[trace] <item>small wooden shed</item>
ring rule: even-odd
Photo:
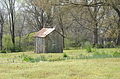
[[[56,28],[42,28],[41,30],[36,33],[35,38],[36,39],[35,50],[36,53],[62,53],[63,51],[63,37],[54,29]]]

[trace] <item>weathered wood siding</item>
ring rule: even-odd
[[[54,31],[55,32],[53,32],[48,36],[47,36],[45,40],[46,40],[46,51],[49,53],[62,53],[63,51],[63,39],[61,35]]]
[[[45,49],[45,38],[40,38],[36,37],[36,51],[34,52],[39,53],[45,53],[46,52]]]
[[[53,31],[53,32],[44,38],[40,37],[42,38],[38,37],[36,37],[36,46],[35,44],[36,48],[35,46],[36,50],[35,52],[38,53],[62,53],[63,51],[63,37],[59,34],[57,32]]]

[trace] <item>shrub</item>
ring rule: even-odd
[[[10,50],[13,46],[13,44],[12,44],[10,35],[4,35],[3,40],[3,45],[5,50],[6,48],[6,51],[10,51]]]
[[[88,53],[92,52],[92,48],[91,47],[87,47],[86,49]]]
[[[3,42],[4,49],[8,52],[21,52],[22,50],[19,46],[18,44],[17,46],[18,43],[16,41],[16,45],[15,47],[12,42],[11,37],[10,35],[4,35]],[[17,41],[19,40],[15,40]]]
[[[12,52],[22,52],[22,48],[18,47],[20,46],[14,46],[16,47],[11,47],[9,50]]]
[[[84,45],[84,47],[88,53],[92,52],[92,46],[90,42],[86,42]]]
[[[31,63],[43,61],[47,61],[48,60],[44,57],[46,56],[42,56],[35,58],[33,58],[27,55],[24,54],[19,57],[23,60],[21,61],[29,62],[33,62]]]
[[[116,51],[113,53],[113,57],[120,57],[120,52]]]
[[[92,44],[90,42],[86,42],[84,45],[84,47],[88,53],[92,52]]]
[[[68,50],[72,47],[71,44],[73,41],[67,39],[63,40],[65,41],[65,45],[64,43],[65,48],[64,49]]]
[[[31,57],[27,55],[24,54],[19,57],[23,60],[21,61],[31,62],[35,62],[34,58]]]
[[[33,37],[34,33],[32,33],[21,37],[21,39],[18,37],[15,38],[16,42],[15,40],[16,45],[14,46],[11,39],[11,35],[8,34],[3,36],[3,45],[4,49],[8,52],[20,52],[30,50],[28,51],[34,50],[34,38]]]
[[[33,38],[33,35],[36,33],[31,33],[29,34],[28,34],[22,37],[22,44],[21,45],[23,46],[21,46],[24,51],[28,51],[26,50],[33,51],[34,49],[34,44],[35,40],[34,42],[35,38]]]
[[[64,58],[68,57],[68,56],[65,52],[63,55]]]
[[[28,56],[26,56],[26,58],[25,56],[23,60],[27,62],[35,62],[34,58],[32,58]]]
[[[6,50],[1,50],[0,53],[7,53]]]
[[[114,48],[115,47],[115,43],[111,41],[112,42],[108,42],[103,46],[106,48]]]
[[[102,44],[98,44],[94,47],[99,48],[104,48],[104,45]]]

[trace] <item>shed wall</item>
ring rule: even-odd
[[[45,43],[46,47],[46,52],[51,53],[62,53],[63,51],[63,39],[61,35],[54,31],[55,32],[53,32],[49,35],[47,36],[45,40],[47,41]]]
[[[63,37],[55,31],[54,31],[47,36],[45,38],[41,37],[36,37],[36,42],[35,47],[36,45],[35,49],[36,47],[36,51],[34,52],[39,53],[62,53],[63,51]]]
[[[34,52],[39,53],[45,53],[46,52],[45,49],[45,38],[36,37],[36,51]]]

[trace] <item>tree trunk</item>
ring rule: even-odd
[[[14,16],[15,14],[14,9],[15,11],[14,5],[15,7],[15,1],[13,0],[9,0],[9,12],[10,10],[9,14],[9,18],[10,22],[9,20],[10,24],[10,29],[12,42],[14,47],[15,47],[15,17]]]
[[[40,29],[44,27],[45,27],[44,24],[44,10],[41,10],[41,28]]]
[[[64,31],[64,30],[65,29],[61,28],[63,37],[63,48],[65,48],[65,40],[64,33],[65,35]]]
[[[15,26],[14,21],[14,17],[13,10],[11,14],[12,26],[12,41],[14,48],[15,46]]]
[[[3,34],[3,26],[4,22],[3,17],[1,11],[0,13],[0,50],[4,49],[3,48],[2,44]]]
[[[0,50],[2,50],[2,45],[3,33],[3,24],[0,23]]]
[[[97,16],[97,11],[98,7],[96,5],[94,8],[94,9],[93,22],[94,20],[93,25],[94,23],[93,34],[93,44],[94,46],[98,44],[98,29]],[[95,5],[97,3],[97,0],[94,0]]]
[[[94,27],[93,36],[93,44],[94,46],[98,44],[98,31],[97,26],[95,29]]]
[[[63,19],[61,14],[60,13],[58,18],[59,20],[59,24],[63,37],[62,35],[63,39],[63,48],[65,48],[65,36],[64,38],[65,33],[64,28]]]

